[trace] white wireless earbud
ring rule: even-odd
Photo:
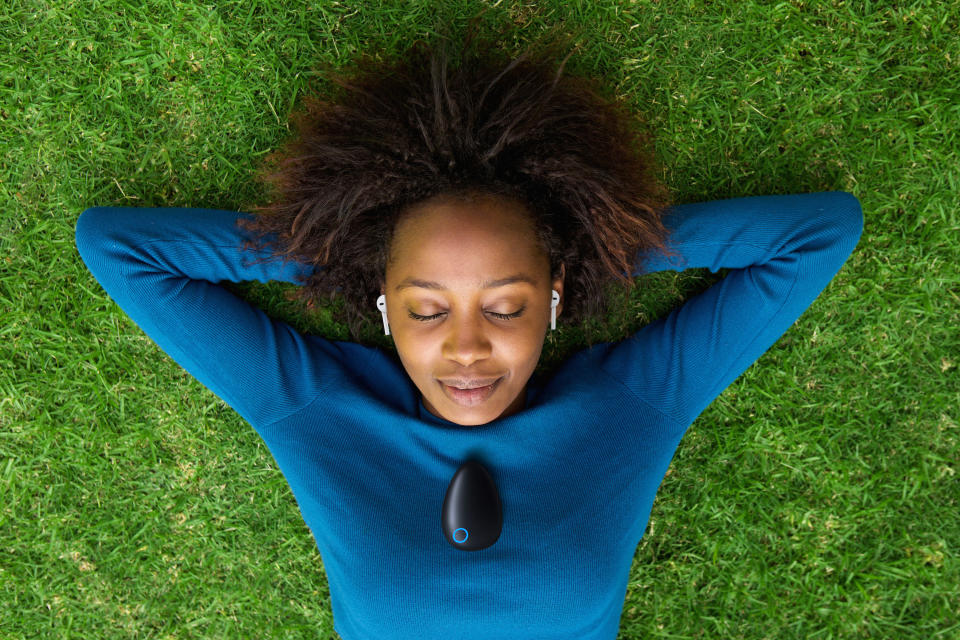
[[[385,335],[390,335],[389,326],[387,316],[385,295],[381,294],[378,298],[376,303],[377,307],[381,312],[384,326]]]
[[[556,309],[560,301],[560,295],[556,290],[552,290],[551,311],[551,330],[556,330]]]

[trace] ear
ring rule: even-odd
[[[565,265],[561,264],[560,269],[560,274],[559,278],[555,279],[552,284],[552,289],[557,291],[560,296],[560,301],[557,307],[557,315],[559,316],[562,311],[564,303],[564,292],[563,288],[565,276]]]

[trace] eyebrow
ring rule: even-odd
[[[520,282],[525,282],[537,287],[537,282],[529,276],[521,273],[504,278],[483,283],[482,288],[487,289],[499,287]],[[395,287],[395,292],[409,287],[417,287],[442,291],[449,290],[441,284],[433,281],[428,281],[411,278],[407,278]]]

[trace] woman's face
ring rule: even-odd
[[[526,385],[536,367],[550,322],[551,288],[562,296],[557,315],[562,311],[563,277],[551,282],[548,257],[538,243],[531,218],[524,207],[514,200],[488,195],[466,202],[441,196],[415,205],[398,221],[390,249],[384,287],[390,332],[405,370],[423,395],[424,405],[432,414],[461,425],[481,425],[524,409]],[[452,388],[485,386],[469,392]],[[415,319],[411,313],[428,319]]]

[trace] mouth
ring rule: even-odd
[[[462,381],[457,383],[471,388],[459,388],[455,386],[451,386],[439,380],[438,381],[447,397],[459,405],[466,407],[470,407],[478,405],[486,401],[494,392],[498,387],[503,378],[501,377],[488,384],[481,386],[476,386],[486,381],[472,381],[474,382]]]

